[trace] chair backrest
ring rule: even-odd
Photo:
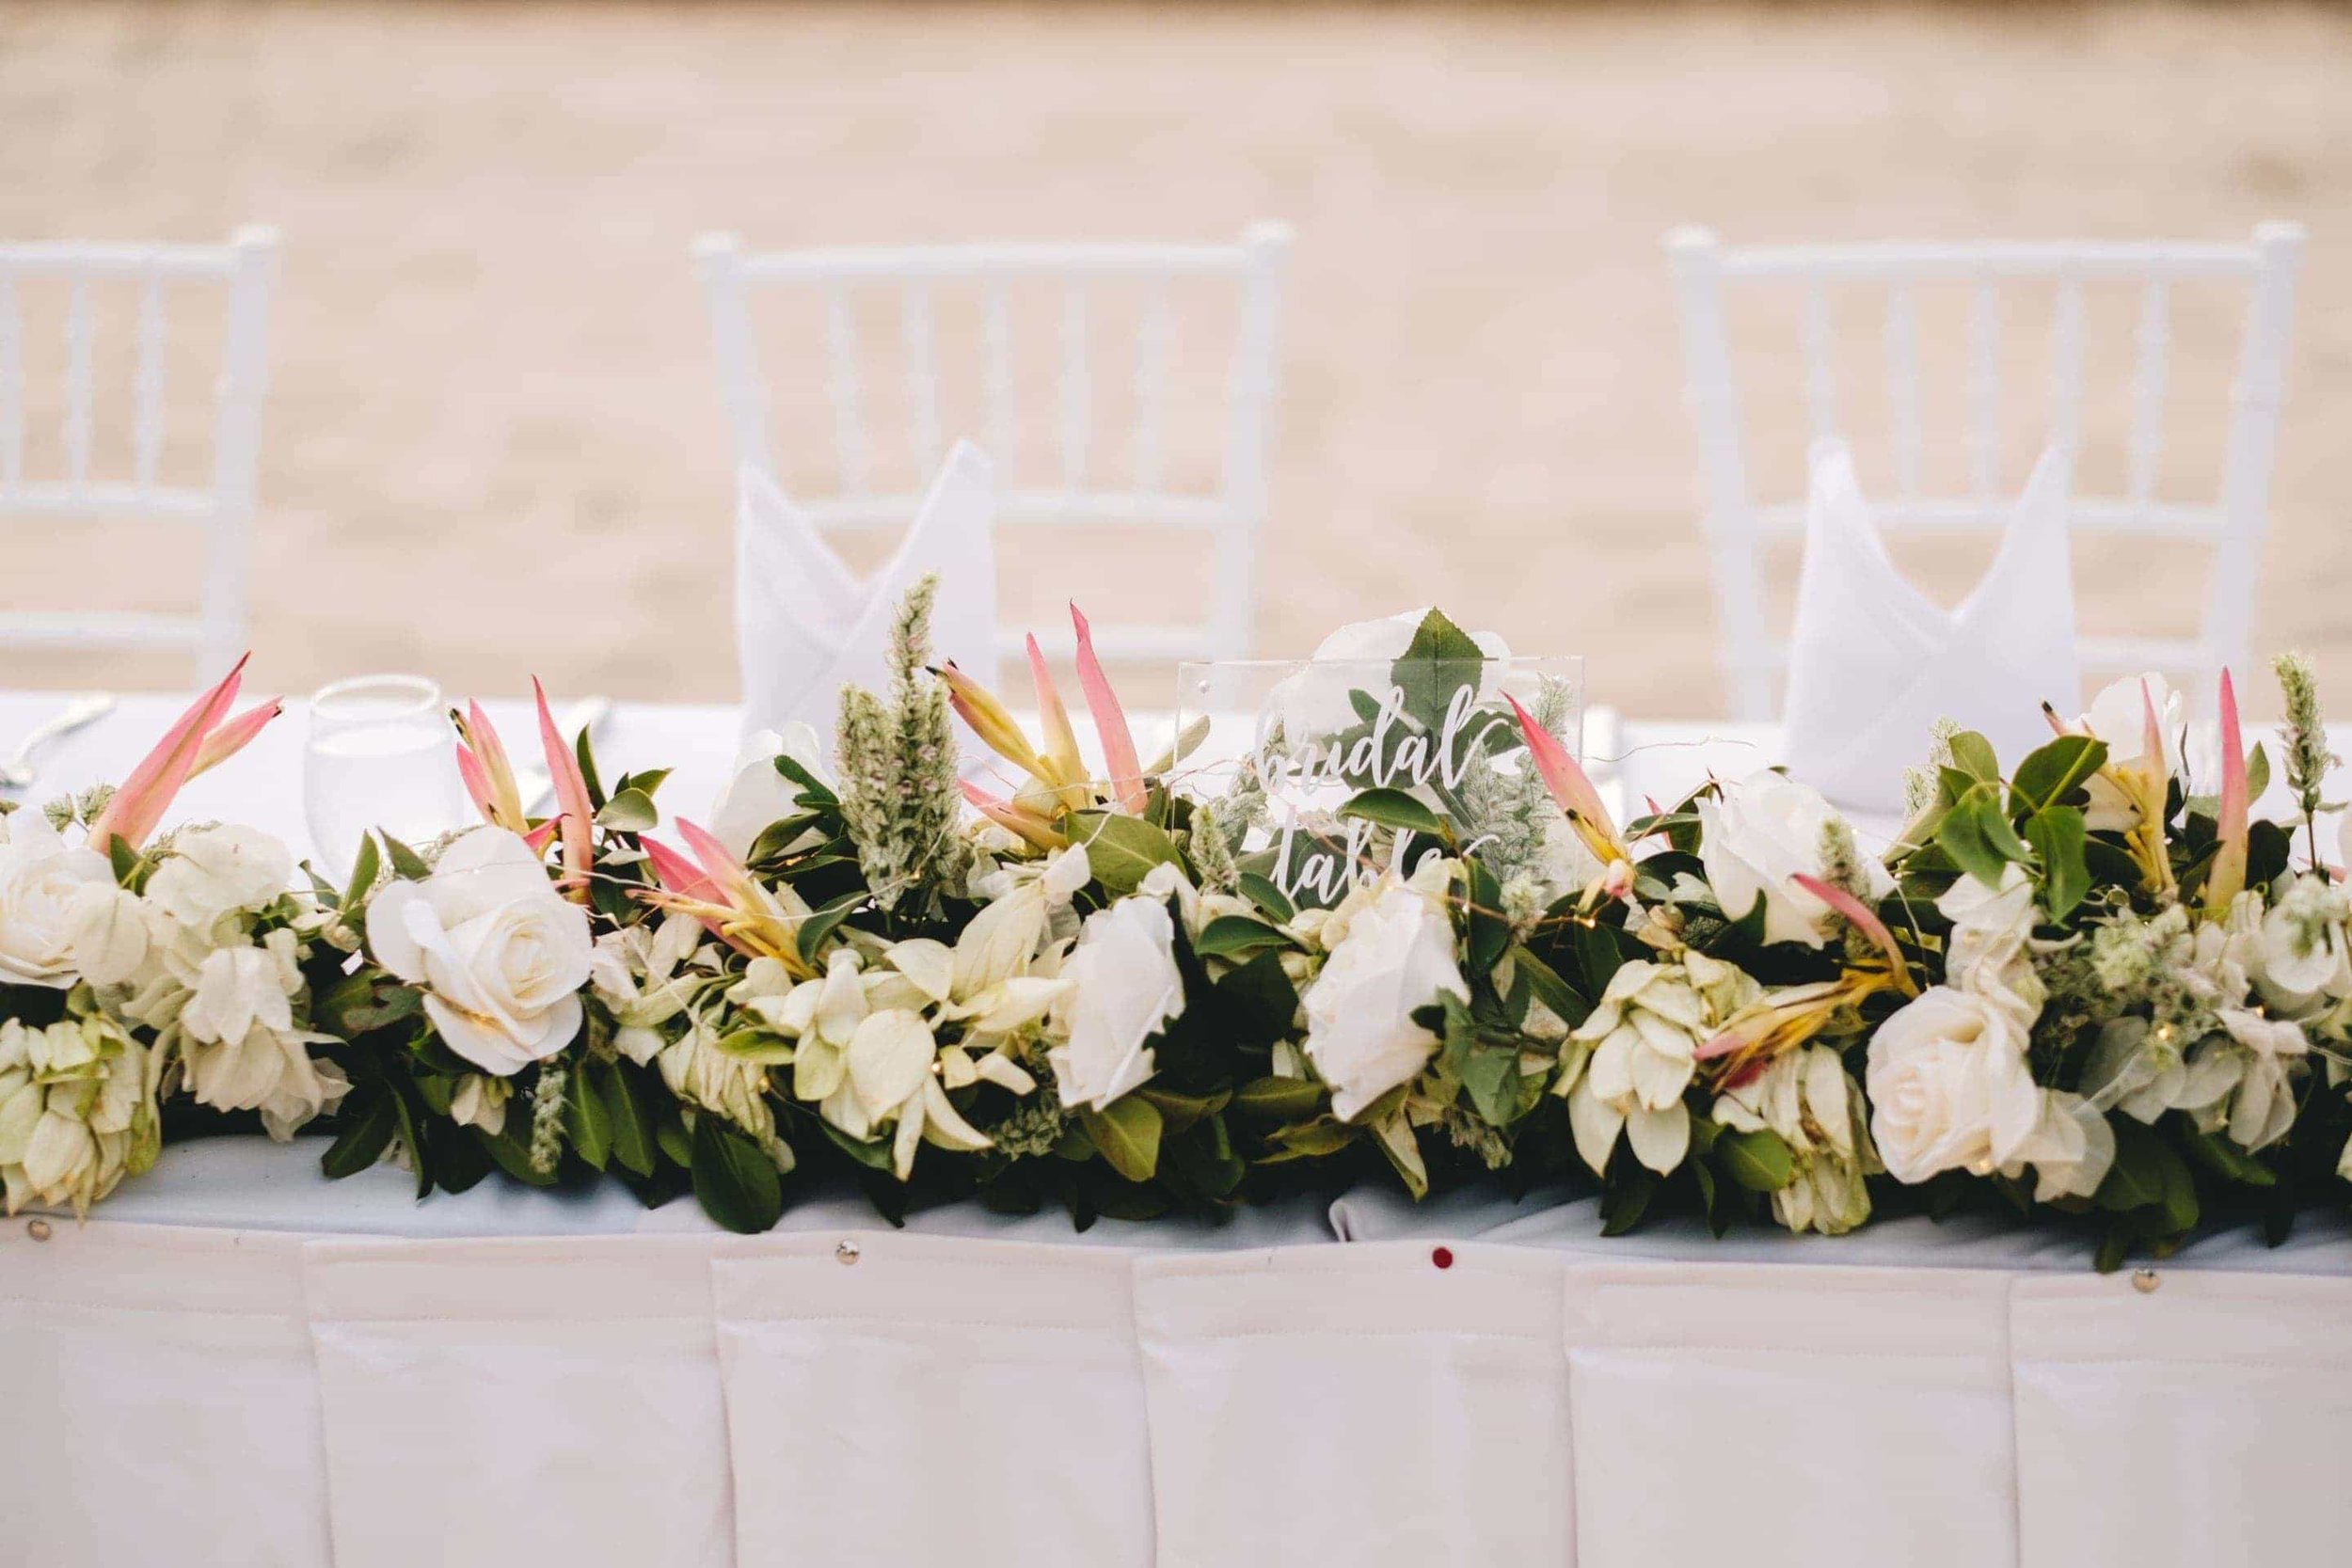
[[[235,657],[246,639],[249,530],[254,507],[262,403],[265,387],[267,316],[280,240],[272,227],[245,227],[223,245],[31,243],[0,244],[0,517],[140,518],[189,523],[205,531],[205,558],[197,608],[189,614],[54,610],[0,612],[0,646],[104,648],[187,647],[203,672],[217,673]],[[210,395],[210,461],[198,483],[167,483],[161,473],[166,424],[167,299],[215,287],[226,295],[221,360]],[[93,292],[112,287],[136,292],[130,380],[130,436],[123,470],[110,469],[94,439],[96,324]],[[53,467],[28,456],[27,316],[23,283],[62,284],[64,307],[59,463]]]
[[[1803,533],[1804,499],[1761,505],[1752,493],[1741,402],[1733,373],[1724,296],[1733,286],[1794,290],[1800,297],[1804,404],[1813,437],[1843,433],[1831,293],[1883,294],[1884,393],[1896,494],[1872,509],[1885,531],[1959,531],[1995,523],[2003,514],[2001,289],[2025,283],[2055,289],[2050,344],[2049,440],[2071,450],[2079,447],[2085,393],[2085,285],[2137,286],[2123,493],[2074,496],[2069,510],[2074,531],[2207,542],[2214,551],[2200,632],[2192,638],[2085,639],[2081,657],[2087,675],[2168,668],[2202,677],[2246,657],[2303,230],[2290,223],[2264,223],[2248,243],[1875,244],[1725,248],[1705,229],[1677,229],[1665,240],[1683,328],[1688,403],[1698,438],[1724,675],[1736,717],[1770,719],[1787,646],[1766,632],[1760,541]],[[2211,503],[2174,504],[2157,498],[2171,340],[2170,287],[2186,279],[2240,282],[2249,288],[2217,493]],[[1918,288],[1953,284],[1967,289],[1966,494],[1953,497],[1922,493]]]
[[[1277,373],[1277,327],[1288,228],[1261,222],[1232,244],[1084,243],[850,248],[748,254],[735,234],[704,235],[693,246],[711,320],[722,388],[739,465],[774,477],[769,388],[761,372],[749,299],[753,288],[787,284],[814,294],[823,309],[823,380],[833,423],[835,483],[829,495],[778,481],[823,527],[888,528],[905,524],[920,493],[877,486],[855,299],[873,290],[896,294],[911,475],[918,484],[935,470],[953,431],[943,430],[937,296],[951,288],[977,294],[980,441],[1003,474],[998,526],[1109,524],[1184,528],[1207,535],[1212,553],[1207,611],[1200,619],[1144,625],[1097,622],[1095,644],[1105,658],[1162,660],[1246,657],[1255,620],[1257,534],[1264,517]],[[1237,291],[1233,341],[1223,378],[1220,448],[1215,484],[1187,490],[1169,480],[1165,443],[1173,329],[1169,287],[1184,279],[1229,280]],[[1036,476],[1015,460],[1019,417],[1009,291],[1016,284],[1057,293],[1051,472]],[[1095,456],[1097,358],[1127,359],[1135,407],[1124,462],[1114,466]],[[1140,309],[1132,344],[1101,344],[1091,324],[1089,292],[1115,284],[1140,292]],[[999,630],[1004,652],[1019,653],[1020,634]]]

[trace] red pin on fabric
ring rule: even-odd
[[[1435,1267],[1441,1270],[1450,1269],[1455,1260],[1452,1250],[1448,1247],[1440,1245],[1434,1248],[1431,1254],[1431,1260]]]

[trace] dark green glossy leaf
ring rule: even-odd
[[[1375,788],[1360,791],[1338,810],[1340,817],[1353,817],[1398,830],[1444,836],[1451,831],[1443,818],[1421,801],[1401,789]]]
[[[691,1134],[691,1171],[694,1195],[706,1212],[722,1227],[736,1233],[754,1234],[771,1229],[783,1212],[781,1178],[772,1160],[747,1135],[717,1116],[706,1113],[697,1117]]]

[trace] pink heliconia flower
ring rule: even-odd
[[[509,757],[492,722],[477,703],[469,703],[467,713],[457,721],[459,737],[455,749],[456,762],[467,791],[486,823],[532,838]],[[551,818],[537,835],[533,847],[542,849],[557,825]]]
[[[1124,811],[1134,816],[1145,810],[1147,800],[1137,755],[1127,721],[1096,656],[1088,620],[1073,602],[1070,608],[1075,637],[1075,661],[1080,681],[1104,752],[1107,780],[1115,799]]]
[[[2249,788],[2240,721],[2231,673],[2224,668],[2219,678],[2219,736],[2222,776],[2217,825],[2218,847],[2206,884],[2205,908],[2208,914],[2218,918],[2244,888],[2247,868],[2249,810]]]
[[[1890,973],[1906,994],[1915,994],[1909,969],[1892,934],[1875,912],[1850,893],[1810,874],[1794,874],[1790,880],[1827,905],[1863,932],[1886,958]]]
[[[119,838],[133,850],[138,849],[159,823],[180,788],[191,778],[223,761],[250,742],[282,708],[278,698],[260,704],[232,719],[228,718],[240,687],[248,654],[214,688],[198,699],[178,720],[116,791],[88,830],[88,842],[103,852],[110,851],[113,841]]]
[[[691,914],[715,936],[747,957],[773,957],[800,978],[812,973],[798,955],[796,940],[800,926],[809,911],[795,899],[789,909],[758,884],[746,869],[711,833],[691,820],[678,818],[675,825],[687,848],[685,854],[648,835],[639,837],[660,886],[640,894],[656,906]]]
[[[1596,787],[1570,753],[1514,696],[1504,693],[1526,739],[1532,763],[1590,851],[1606,866],[1617,862],[1629,862],[1632,858]]]
[[[563,848],[564,873],[559,882],[576,901],[586,901],[594,854],[594,816],[583,777],[572,748],[564,742],[556,725],[540,682],[534,675],[532,683],[545,761],[555,790]]]
[[[1067,844],[1067,837],[1047,817],[1027,811],[1012,802],[993,795],[968,781],[960,781],[959,787],[965,800],[990,820],[1036,847],[1050,850]]]

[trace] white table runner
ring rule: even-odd
[[[2352,1312],[2352,1224],[2318,1215],[2278,1252],[2242,1231],[2205,1239],[2147,1276],[2089,1275],[2087,1241],[1989,1219],[1891,1221],[1836,1241],[1752,1230],[1717,1243],[1685,1224],[1602,1241],[1594,1202],[1463,1194],[1415,1207],[1386,1187],[1301,1197],[1210,1225],[1102,1223],[1080,1236],[1058,1212],[1015,1219],[954,1205],[890,1231],[851,1194],[810,1197],[764,1238],[722,1236],[687,1200],[647,1213],[616,1186],[553,1196],[495,1182],[419,1204],[396,1169],[327,1183],[307,1151],[228,1139],[177,1147],[87,1223],[12,1221],[0,1245],[0,1563],[817,1563],[1204,1568],[1282,1560],[1417,1564],[1738,1562],[1744,1568],[1874,1560],[1983,1568],[2320,1560],[2352,1535],[2352,1494],[2323,1466],[2352,1445],[2352,1378],[2336,1348]],[[733,752],[733,716],[722,709],[623,708],[599,750],[611,767],[675,766],[670,810],[702,811]],[[300,839],[298,712],[183,800],[183,816],[241,816]],[[1712,768],[1744,774],[1771,759],[1769,731],[1628,725],[1629,792],[1667,798]],[[56,788],[119,774],[174,706],[140,703],[52,755]],[[0,736],[45,713],[47,701],[0,695]]]

